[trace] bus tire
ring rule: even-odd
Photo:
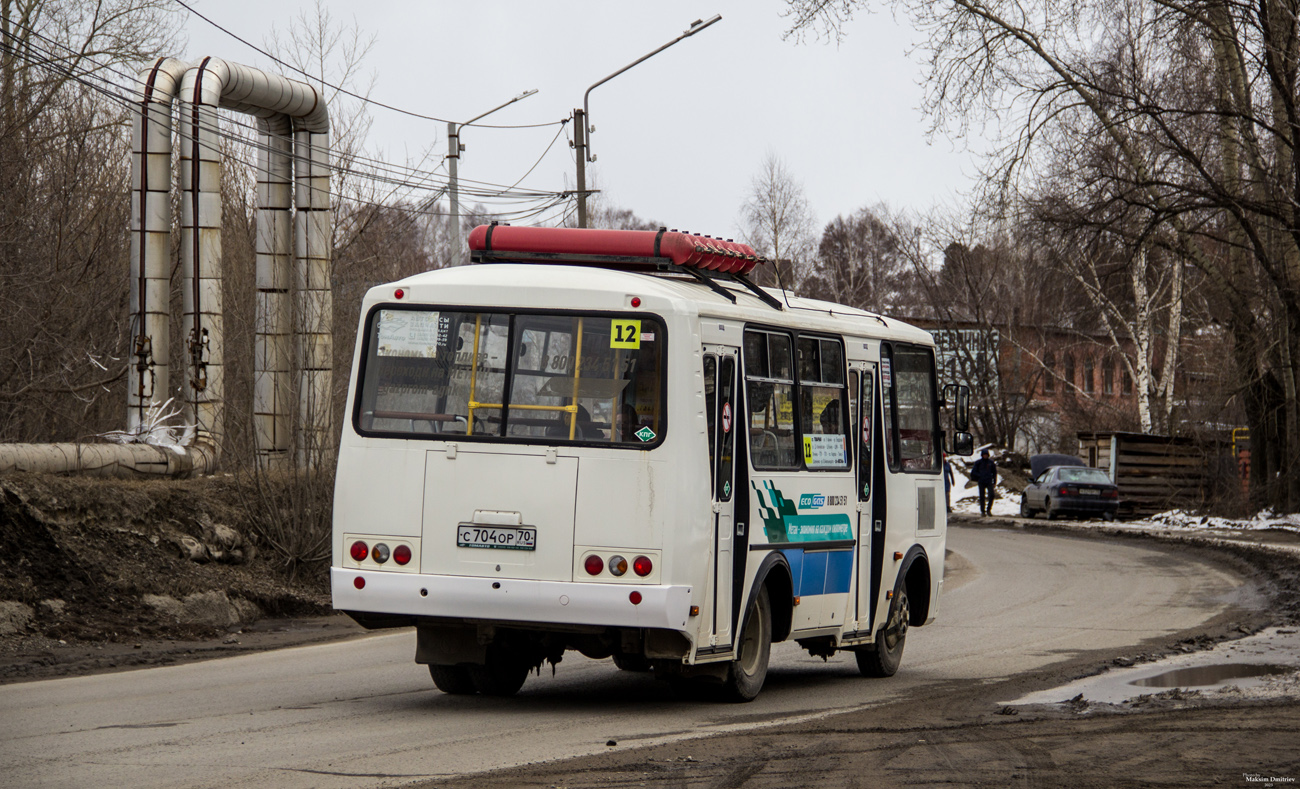
[[[858,650],[855,654],[860,673],[867,677],[889,677],[895,674],[901,662],[910,616],[910,607],[905,586],[901,585],[895,591],[891,601],[887,622],[877,633],[874,646]]]
[[[489,696],[507,697],[516,694],[526,680],[530,667],[522,661],[504,653],[498,646],[488,646],[485,665],[470,665],[466,668],[478,693]]]
[[[650,660],[642,655],[615,652],[612,656],[613,662],[620,670],[636,672],[648,672],[652,670],[652,666]]]
[[[736,647],[736,658],[731,663],[723,686],[722,695],[725,700],[736,702],[748,702],[756,698],[764,683],[769,663],[772,635],[771,605],[765,585],[755,594],[747,611]]]
[[[442,692],[453,695],[470,695],[476,693],[477,689],[467,667],[462,665],[445,665],[429,664],[428,668],[432,679],[436,687]]]

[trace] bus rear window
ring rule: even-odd
[[[367,348],[354,423],[359,433],[400,437],[446,437],[451,435],[545,443],[571,442],[642,446],[658,443],[667,424],[663,407],[662,348],[665,336],[661,323],[647,316],[524,314],[435,310],[415,308],[382,308],[372,311],[367,328]]]

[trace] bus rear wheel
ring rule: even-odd
[[[892,597],[887,623],[877,632],[874,646],[858,650],[855,654],[860,673],[867,677],[889,677],[895,674],[901,662],[910,618],[910,607],[905,587],[899,587]]]
[[[488,646],[484,665],[467,665],[468,673],[477,691],[483,695],[504,697],[513,696],[522,686],[527,677],[530,667],[516,656],[512,656],[497,646]]]
[[[453,695],[470,695],[476,693],[477,689],[467,667],[462,665],[443,665],[429,664],[429,672],[436,687],[442,692]]]
[[[755,595],[747,611],[736,647],[736,657],[730,665],[721,695],[728,701],[747,702],[756,698],[764,683],[768,667],[772,635],[771,608],[767,590],[764,585]]]

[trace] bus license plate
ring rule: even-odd
[[[488,526],[462,523],[458,526],[457,543],[458,547],[508,549],[533,551],[536,547],[536,529],[528,527],[521,528]]]

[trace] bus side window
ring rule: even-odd
[[[793,374],[794,368],[790,336],[782,333],[748,330],[745,334],[745,367],[753,467],[761,469],[782,469],[799,468],[801,455],[796,446],[794,388]]]
[[[930,348],[894,344],[892,350],[892,385],[887,389],[890,399],[885,408],[888,421],[892,405],[891,437],[887,435],[887,445],[897,454],[890,457],[891,467],[914,471],[937,471],[939,467],[938,455],[937,400],[934,357]]]
[[[798,341],[800,380],[800,428],[802,436],[805,466],[810,469],[847,469],[850,465],[850,450],[845,420],[844,356],[839,341],[809,336],[801,336]]]

